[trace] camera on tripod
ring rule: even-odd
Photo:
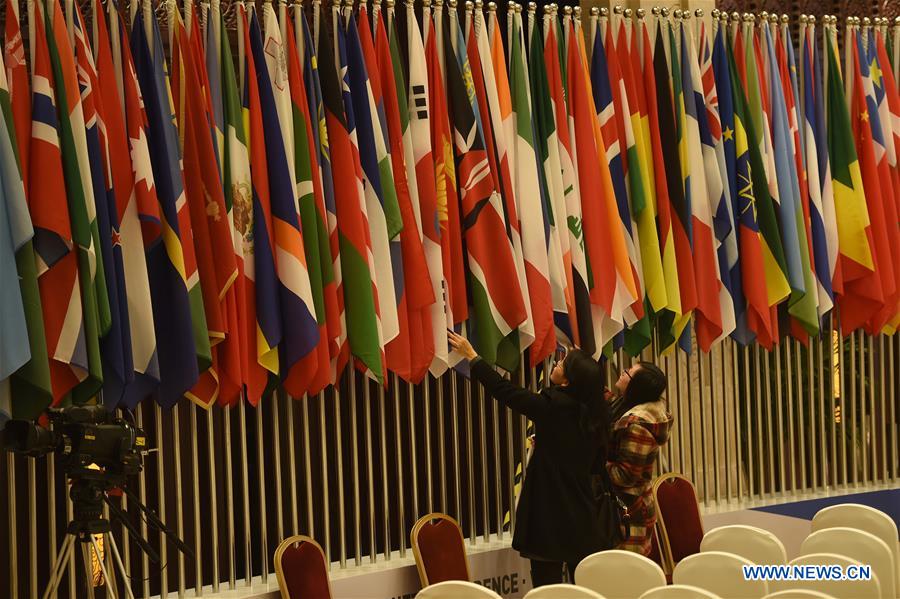
[[[148,451],[146,434],[123,419],[117,418],[102,406],[74,406],[65,408],[47,410],[51,428],[47,429],[33,422],[24,420],[11,420],[7,422],[3,436],[4,446],[7,451],[33,457],[40,457],[52,452],[56,453],[62,467],[70,477],[95,476],[97,470],[90,468],[92,464],[98,465],[109,478],[118,478],[139,473],[142,466],[142,457]]]

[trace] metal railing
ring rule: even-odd
[[[296,400],[277,393],[254,408],[248,405],[206,411],[185,401],[169,412],[144,401],[135,417],[158,449],[145,459],[145,468],[131,489],[191,546],[197,559],[181,554],[158,534],[150,534],[150,543],[160,552],[161,564],[152,564],[118,524],[113,528],[136,596],[199,596],[267,581],[274,567],[270,560],[280,539],[301,532],[319,540],[336,569],[408,556],[408,533],[418,516],[438,510],[457,518],[471,545],[494,536],[509,539],[503,523],[514,502],[514,477],[525,451],[526,421],[484,396],[483,390],[455,372],[413,387],[391,376],[384,388],[348,370],[338,388]],[[842,339],[830,328],[807,345],[789,339],[770,353],[755,346],[741,347],[727,339],[708,354],[679,352],[656,359],[669,378],[668,401],[676,421],[660,469],[684,472],[694,482],[702,505],[717,509],[731,509],[828,493],[860,490],[898,482],[898,390],[900,386],[900,337],[852,335]],[[10,597],[38,598],[71,513],[65,483],[52,458],[35,460],[5,455],[0,458],[0,479],[8,485],[0,500],[0,580]],[[521,384],[537,389],[550,364],[534,369],[523,368],[510,376]],[[71,562],[59,595],[79,597]],[[652,347],[641,358],[655,359]],[[632,360],[620,356],[623,367]]]

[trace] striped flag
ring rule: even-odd
[[[254,80],[248,77],[249,86],[258,90],[255,96],[251,88],[250,151],[254,189],[258,197],[256,215],[270,218],[272,258],[276,269],[278,284],[277,308],[280,312],[281,330],[278,343],[278,372],[283,381],[299,360],[311,352],[318,345],[319,335],[296,203],[295,183],[292,179],[287,157],[283,152],[284,144],[273,91],[276,75],[261,68],[266,61],[258,19],[253,13],[250,22],[250,47],[255,65],[259,65]],[[259,101],[257,115],[253,116],[255,99]],[[258,252],[265,252],[268,248],[264,246]],[[266,19],[275,19],[272,13]]]
[[[300,59],[295,41],[296,37],[292,21],[285,16],[284,20],[289,82],[291,95],[293,130],[295,153],[294,158],[296,183],[304,245],[311,290],[319,333],[319,341],[315,350],[303,358],[288,375],[284,386],[293,396],[298,397],[303,393],[316,394],[332,382],[331,355],[337,353],[337,338],[330,338],[328,321],[338,319],[337,288],[335,282],[322,186],[318,165],[316,143],[313,137],[313,123],[309,113],[308,95],[301,71]]]
[[[768,23],[764,23],[762,29],[767,55],[766,67],[770,73],[768,84],[768,102],[770,109],[776,181],[778,186],[778,212],[781,236],[786,258],[788,280],[791,287],[791,293],[788,303],[788,313],[801,324],[808,334],[813,334],[819,330],[813,277],[810,268],[808,245],[805,229],[797,166],[794,157],[794,142],[786,101],[790,94],[790,86],[785,86],[780,75],[780,61],[776,53],[774,40]]]
[[[155,19],[148,23],[156,52],[151,53],[143,12],[137,12],[131,31],[131,44],[139,83],[146,109],[146,129],[149,164],[141,164],[141,170],[151,166],[161,220],[161,243],[149,244],[148,266],[159,348],[161,382],[158,400],[164,407],[172,406],[196,384],[200,372],[207,369],[211,360],[209,342],[188,206],[185,201],[177,134],[173,120],[161,49],[163,45]],[[139,171],[138,182],[146,178],[145,171]]]
[[[697,292],[690,237],[691,224],[690,205],[686,202],[682,174],[684,167],[679,153],[678,140],[681,122],[676,125],[672,82],[677,79],[680,86],[680,69],[673,69],[671,83],[666,55],[666,43],[671,34],[663,20],[658,20],[653,59],[654,87],[656,91],[661,145],[661,154],[666,165],[665,174],[670,210],[668,219],[677,268],[680,298],[677,308],[665,313],[658,321],[661,351],[665,352],[673,348],[680,339],[697,304]],[[664,200],[660,205],[662,215],[666,214],[666,204]],[[663,240],[664,247],[668,242]]]
[[[178,12],[174,11],[170,26],[175,28],[175,45],[172,52],[174,74],[172,81],[183,161],[185,196],[191,215],[192,228],[210,344],[212,366],[201,375],[197,385],[187,394],[188,398],[206,408],[217,401],[220,390],[224,388],[228,397],[233,397],[242,382],[231,372],[223,372],[220,362],[226,354],[240,350],[229,326],[227,295],[238,274],[232,233],[229,225],[221,179],[217,167],[217,152],[209,128],[214,116],[207,110],[205,81],[198,72],[201,58],[196,38],[190,39]],[[240,359],[233,355],[226,363],[235,364]]]
[[[732,271],[738,260],[737,239],[731,205],[731,182],[727,176],[728,170],[726,166],[718,93],[712,65],[712,56],[705,24],[701,22],[699,53],[701,64],[694,75],[702,85],[702,96],[695,92],[700,132],[709,196],[713,231],[719,271],[719,300],[722,316],[722,331],[714,343],[732,334],[736,328],[735,303],[739,300],[735,297],[732,285]]]
[[[32,237],[24,241],[15,254],[16,271],[18,276],[17,288],[21,295],[28,341],[30,359],[9,378],[8,383],[0,383],[0,402],[6,401],[9,414],[16,418],[33,419],[52,401],[52,394],[41,292],[38,282],[38,268],[35,242],[37,231],[31,216],[26,213],[29,225],[33,230]],[[18,159],[19,179],[23,180],[23,187],[26,211],[31,207],[29,188],[30,143],[32,136],[32,98],[28,71],[25,65],[25,48],[21,36],[17,0],[8,0],[4,58],[6,76],[4,88],[0,93],[8,134],[12,142],[13,159]],[[20,222],[12,210],[9,223]],[[15,206],[11,199],[16,194],[13,189],[7,198],[10,205]],[[4,176],[4,181],[16,179]]]
[[[884,69],[880,67],[875,46],[875,33],[873,29],[866,36],[865,58],[868,74],[864,81],[878,171],[882,190],[882,200],[885,223],[898,223],[898,227],[885,226],[887,241],[887,252],[884,264],[883,280],[887,280],[888,273],[891,277],[893,293],[889,293],[885,286],[885,305],[879,313],[877,319],[869,323],[868,331],[872,334],[876,334],[896,317],[900,302],[900,223],[897,199],[900,195],[900,189],[897,185],[897,163],[891,114],[885,89]]]
[[[557,38],[557,25],[555,15],[545,12],[543,57],[547,70],[548,86],[558,140],[559,157],[564,196],[565,229],[563,233],[567,238],[567,242],[562,242],[563,247],[568,246],[571,258],[567,265],[571,281],[572,304],[569,310],[574,344],[584,349],[590,346],[592,354],[594,345],[592,320],[588,284],[588,276],[581,216],[581,206],[577,172],[575,165],[572,140],[569,127],[570,121],[564,91],[564,80],[561,70],[561,45]]]
[[[127,388],[135,379],[131,347],[131,330],[128,309],[119,217],[112,178],[103,99],[99,92],[99,81],[93,53],[87,38],[87,30],[79,7],[73,3],[67,7],[72,28],[77,72],[85,125],[85,131],[93,194],[95,200],[100,253],[106,276],[106,290],[110,312],[110,326],[99,342],[104,373],[103,402],[109,408],[113,408],[121,401]]]
[[[884,304],[881,283],[875,267],[873,234],[853,132],[858,127],[861,118],[860,105],[854,94],[854,116],[852,120],[845,100],[836,46],[829,32],[826,36],[827,72],[826,104],[828,144],[839,241],[839,267],[841,274],[842,290],[838,297],[841,331],[847,334],[857,329]]]
[[[81,294],[82,318],[75,326],[82,327],[79,335],[83,337],[86,354],[77,358],[77,363],[84,368],[84,373],[68,369],[58,373],[69,380],[65,386],[70,386],[73,402],[82,403],[94,396],[101,388],[103,378],[99,339],[110,327],[110,313],[102,261],[99,255],[99,236],[87,146],[85,124],[74,56],[59,3],[54,1],[44,16],[48,51],[55,89],[60,145],[73,242],[77,248],[79,278]]]
[[[423,380],[435,356],[434,339],[432,335],[431,306],[435,301],[422,235],[422,221],[419,209],[420,202],[412,135],[409,122],[407,88],[400,55],[399,42],[393,8],[389,6],[390,38],[384,20],[376,12],[376,51],[391,150],[393,170],[403,225],[401,240],[404,276],[401,303],[405,303],[407,321],[406,332],[402,320],[400,338],[406,338],[405,345],[410,354],[409,362],[410,370],[406,380],[417,384]],[[394,343],[387,346],[388,362],[390,366]]]
[[[362,179],[362,169],[356,144],[356,124],[352,104],[345,96],[350,94],[343,77],[347,70],[342,67],[340,80],[334,63],[335,53],[330,33],[325,29],[319,32],[317,56],[321,63],[320,70],[324,112],[327,128],[338,231],[342,276],[342,295],[345,301],[347,334],[350,352],[371,373],[377,377],[382,377],[384,360],[378,316],[378,297],[375,285],[375,269],[367,219]],[[338,41],[343,54],[343,41],[339,37]]]
[[[538,169],[538,159],[532,113],[529,77],[521,11],[515,11],[510,17],[509,77],[515,137],[512,147],[514,182],[518,216],[520,225],[526,279],[535,339],[530,348],[530,362],[533,367],[555,352],[556,342],[548,250],[548,241],[550,230],[545,195],[549,193],[543,171]]]
[[[441,228],[437,201],[435,163],[431,142],[431,125],[430,86],[424,45],[412,3],[406,2],[406,17],[408,68],[408,83],[407,106],[400,106],[400,110],[406,110],[408,117],[407,131],[412,149],[412,157],[407,156],[415,170],[415,181],[424,251],[434,300],[429,309],[431,332],[422,332],[431,336],[434,355],[428,369],[435,376],[441,376],[448,366],[447,324],[441,246]],[[430,18],[426,18],[427,27],[432,27]]]
[[[821,327],[823,317],[831,310],[834,304],[834,290],[833,283],[838,251],[837,226],[835,214],[826,135],[824,128],[824,101],[820,52],[815,51],[815,24],[810,24],[804,33],[801,61],[803,88],[803,134],[810,206],[810,227],[818,297],[818,313]]]
[[[696,281],[698,303],[694,314],[698,344],[703,351],[709,351],[713,342],[721,337],[725,329],[720,302],[720,285],[718,261],[714,246],[710,198],[721,197],[721,181],[713,176],[719,188],[710,192],[705,172],[716,168],[714,151],[708,152],[711,165],[707,166],[703,154],[699,122],[703,105],[703,96],[692,35],[685,31],[686,25],[682,23],[680,32],[681,48],[680,73],[673,69],[681,77],[675,77],[675,96],[676,116],[680,123],[679,148],[686,201],[690,208],[691,217],[690,236]]]
[[[299,22],[303,45],[303,76],[307,94],[310,120],[316,124],[311,128],[313,148],[318,175],[313,177],[314,194],[321,195],[324,206],[327,232],[326,236],[332,268],[333,281],[325,287],[329,348],[332,382],[338,379],[346,363],[349,352],[342,285],[342,268],[340,260],[337,217],[328,138],[322,92],[317,64],[316,50],[307,20],[299,11],[295,11],[295,21]],[[328,271],[323,265],[323,274]]]
[[[465,43],[458,21],[452,18],[444,29],[444,48],[448,104],[453,130],[455,169],[459,182],[458,199],[448,193],[447,203],[459,201],[460,217],[466,248],[469,288],[472,306],[469,327],[477,351],[489,363],[495,363],[508,370],[514,370],[519,362],[518,353],[504,352],[504,341],[526,318],[524,299],[519,290],[511,240],[507,237],[502,199],[494,185],[482,129],[483,120],[479,112],[470,64],[465,54]]]
[[[562,165],[560,159],[560,148],[544,53],[544,44],[538,23],[532,23],[529,44],[529,66],[537,149],[545,184],[544,208],[546,213],[548,233],[547,246],[554,324],[558,332],[571,344],[577,324],[572,286],[571,251],[569,244]],[[555,350],[557,334],[552,339]],[[530,20],[537,18],[530,11]]]

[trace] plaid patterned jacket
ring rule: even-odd
[[[652,497],[652,484],[655,464],[661,445],[666,443],[673,420],[672,415],[667,411],[665,401],[660,401],[638,405],[627,412],[614,423],[610,440],[607,468],[616,493],[628,508],[628,519],[625,539],[620,548],[648,555],[650,551],[651,537],[656,518],[656,512]]]

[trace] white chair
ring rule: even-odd
[[[800,580],[778,581],[779,590],[798,589],[819,591],[827,594],[837,599],[860,599],[869,598],[874,599],[880,597],[880,585],[876,575],[873,571],[871,580],[840,581],[836,580]],[[838,565],[845,569],[849,566],[860,566],[859,562],[845,556],[831,553],[818,553],[800,556],[791,561],[789,565]]]
[[[456,580],[437,583],[424,588],[416,595],[416,599],[501,599],[500,595],[489,589],[481,585],[464,581],[454,581]]]
[[[770,532],[760,528],[744,525],[731,525],[721,527],[708,531],[703,537],[700,547],[700,552],[717,551],[731,553],[745,558],[758,565],[775,564],[787,564],[787,555],[783,544],[775,535]]]
[[[872,534],[856,528],[840,527],[821,529],[814,532],[803,541],[800,552],[801,555],[816,553],[831,553],[846,556],[862,564],[868,564],[877,576],[881,587],[881,597],[888,599],[895,599],[896,595],[892,554],[885,542]]]
[[[567,584],[555,584],[542,586],[531,590],[524,597],[524,599],[604,599],[604,597],[598,593],[585,587]]]
[[[683,584],[697,586],[717,594],[723,599],[759,599],[769,593],[767,580],[748,580],[744,578],[742,566],[754,565],[750,560],[734,554],[716,551],[697,553],[687,557],[677,564],[673,572],[672,580],[674,584]]]
[[[875,535],[887,544],[894,557],[895,589],[900,589],[900,543],[898,543],[898,529],[891,517],[881,511],[868,506],[859,504],[847,503],[824,508],[815,514],[812,521],[812,531],[835,527],[844,527],[857,528]]]
[[[673,584],[654,588],[641,595],[639,599],[720,599],[719,596],[707,590],[695,586],[687,585]]]
[[[767,595],[764,599],[836,599],[822,592],[806,589],[786,589]]]
[[[575,580],[579,586],[583,586],[599,593],[608,599],[633,599],[648,590],[666,584],[665,576],[660,566],[648,558],[633,552],[618,550],[608,550],[593,554],[583,559],[575,569]]]

